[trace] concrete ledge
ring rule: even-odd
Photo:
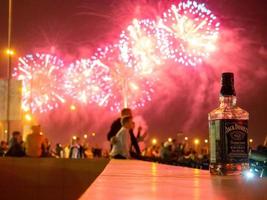
[[[40,158],[0,158],[0,200],[11,200],[15,199],[24,200],[61,200],[77,200],[102,171],[110,160],[104,159],[82,159],[78,160],[70,159]]]

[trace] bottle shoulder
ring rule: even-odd
[[[209,118],[209,120],[222,119],[233,119],[248,120],[249,118],[249,113],[245,110],[237,106],[226,106],[224,107],[219,107],[211,111],[208,116]]]

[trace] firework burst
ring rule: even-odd
[[[84,104],[97,102],[100,105],[105,105],[106,100],[104,100],[110,96],[110,90],[111,80],[109,76],[109,69],[102,65],[98,65],[96,60],[93,61],[89,59],[82,59],[75,62],[71,64],[66,71],[64,76],[65,84],[64,83],[65,92],[72,98]]]
[[[109,71],[110,82],[111,90],[109,94],[105,99],[105,105],[109,107],[113,111],[117,111],[124,107],[129,107],[133,109],[144,106],[147,101],[151,101],[151,96],[154,91],[153,88],[153,81],[147,77],[140,73],[139,68],[135,64],[134,60],[127,55],[127,47],[122,44],[117,45],[108,46],[103,49],[98,49],[98,50],[94,59],[97,66],[106,67]]]
[[[62,88],[62,70],[64,66],[63,61],[52,55],[41,53],[36,53],[34,54],[29,54],[23,57],[20,57],[18,61],[18,66],[14,70],[13,77],[17,78],[18,80],[22,80],[23,84],[22,92],[23,96],[22,109],[25,111],[37,112],[35,111],[44,112],[54,109],[61,103],[65,102],[64,96],[64,92]]]
[[[127,29],[121,33],[119,43],[127,48],[125,48],[130,59],[134,61],[133,63],[138,70],[142,74],[149,74],[153,72],[156,66],[163,64],[160,56],[160,52],[159,47],[161,43],[158,36],[158,30],[154,21],[146,19],[147,20],[140,20],[134,19],[131,25],[129,25]]]
[[[162,69],[156,66],[162,66],[166,59],[175,61],[187,66],[195,66],[209,56],[216,48],[216,42],[218,35],[220,24],[215,15],[202,4],[190,0],[171,6],[167,11],[163,13],[162,17],[154,21],[150,19],[133,19],[131,24],[120,34],[118,42],[114,45],[107,45],[105,48],[97,50],[94,56],[89,59],[80,59],[69,65],[68,69],[63,69],[63,62],[55,56],[47,54],[42,54],[38,53],[19,58],[18,66],[14,72],[14,77],[23,81],[23,109],[27,110],[44,112],[52,109],[65,102],[66,95],[72,100],[86,104],[91,103],[96,103],[100,106],[105,106],[116,111],[124,107],[138,108],[144,106],[147,101],[151,101],[155,81],[158,80],[154,77]]]
[[[163,44],[169,44],[162,47],[165,58],[173,59],[177,62],[187,65],[195,66],[197,63],[202,62],[203,58],[207,58],[211,52],[213,52],[216,48],[215,44],[217,39],[220,24],[217,20],[216,16],[212,12],[206,8],[204,4],[199,4],[194,1],[180,2],[178,6],[172,5],[170,9],[163,13],[163,18],[159,20],[158,24],[158,28],[167,33],[162,35],[162,39],[169,42]]]

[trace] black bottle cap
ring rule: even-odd
[[[230,72],[224,72],[226,73],[222,73],[221,82],[221,87],[222,85],[220,93],[222,96],[236,96],[236,94],[234,86],[234,74]]]

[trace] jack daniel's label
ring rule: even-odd
[[[211,163],[238,163],[247,162],[248,158],[248,121],[246,120],[223,119],[219,120],[210,121],[209,127],[210,129],[210,153]]]

